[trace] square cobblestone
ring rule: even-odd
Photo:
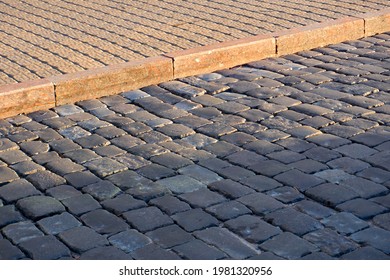
[[[205,208],[215,204],[220,203],[227,200],[226,199],[225,197],[215,192],[210,191],[206,188],[202,188],[193,192],[183,194],[178,197],[190,204],[193,208]]]
[[[379,214],[381,214],[387,211],[388,211],[388,209],[374,202],[367,200],[359,198],[353,200],[347,201],[341,204],[337,205],[336,209],[343,211],[349,212],[353,214],[362,219],[368,219]]]
[[[89,171],[83,171],[81,172],[76,172],[65,175],[64,177],[68,183],[76,188],[80,189],[81,188],[91,184],[100,182],[102,180],[101,179]]]
[[[83,195],[71,197],[66,199],[62,200],[62,202],[67,208],[70,213],[77,215],[81,215],[90,211],[92,211],[101,208],[100,204],[90,195],[88,194],[83,194]]]
[[[38,229],[32,222],[28,221],[22,221],[17,223],[11,224],[6,226],[1,230],[4,236],[5,237],[9,239],[12,243],[17,244],[21,243],[34,238],[44,236],[43,232]]]
[[[150,244],[131,253],[134,259],[139,260],[180,260],[180,257],[176,254],[171,251],[165,250],[158,246],[154,244]]]
[[[352,234],[363,229],[367,228],[369,225],[368,223],[358,218],[354,215],[352,213],[344,212],[340,212],[342,213],[338,213],[320,221],[327,227],[329,227],[333,229],[342,234]]]
[[[363,247],[344,255],[341,258],[345,260],[389,260],[390,258],[389,256],[378,250],[371,247]]]
[[[115,196],[121,192],[121,189],[115,186],[115,185],[108,181],[100,181],[102,182],[94,183],[83,188],[82,191],[91,195],[96,199],[99,201],[103,201],[107,199],[109,199]]]
[[[26,216],[34,220],[40,218],[54,214],[60,213],[65,211],[65,207],[61,203],[55,199],[51,197],[41,196],[33,196],[18,200],[16,205],[22,212]]]
[[[352,235],[351,234],[351,239],[362,244],[366,244],[375,248],[385,253],[385,254],[389,254],[390,252],[390,232],[379,228],[374,227],[370,227],[370,228],[358,232]]]
[[[56,215],[42,219],[37,222],[38,225],[46,234],[51,235],[55,235],[64,231],[68,230],[72,228],[77,227],[82,225],[75,217],[70,214],[66,212],[63,213],[58,215]]]
[[[192,260],[212,260],[223,259],[227,257],[223,252],[219,250],[214,247],[210,246],[203,242],[199,240],[195,240],[188,242],[178,246],[174,246],[173,250],[185,259]]]
[[[53,260],[58,259],[64,257],[71,257],[71,252],[66,246],[53,236],[49,235],[49,236],[36,237],[36,238],[22,242],[19,245],[27,254],[30,257],[35,260]]]
[[[146,235],[163,248],[165,249],[174,247],[175,246],[181,245],[188,242],[194,240],[193,236],[176,225],[171,225],[169,226],[157,229],[153,231],[148,232]]]
[[[359,177],[353,177],[350,179],[346,180],[341,183],[341,185],[345,186],[351,189],[357,193],[363,198],[369,198],[387,193],[388,189],[382,185],[373,182]]]
[[[177,169],[193,164],[193,162],[179,155],[172,153],[166,153],[164,154],[155,156],[151,158],[151,161],[159,164],[172,169]]]
[[[115,214],[119,215],[130,210],[138,209],[139,208],[146,207],[147,205],[144,201],[136,199],[135,199],[131,196],[126,194],[122,194],[114,198],[106,200],[102,202],[102,206],[109,211],[114,213]]]
[[[123,213],[123,216],[130,225],[142,232],[146,232],[165,226],[169,225],[173,223],[172,219],[168,216],[160,211],[157,207],[152,206],[152,207],[143,208]]]
[[[253,193],[255,194],[250,194],[242,197],[237,200],[238,201],[243,204],[251,210],[256,214],[262,216],[268,213],[284,207],[284,204],[269,196],[262,193]]]
[[[117,248],[125,252],[126,253],[130,253],[136,250],[144,247],[151,243],[152,241],[146,236],[133,229],[129,229],[131,230],[124,231],[112,236],[108,239],[111,244]]]
[[[92,211],[81,216],[83,223],[93,229],[97,232],[104,235],[105,234],[111,235],[123,231],[127,230],[129,226],[125,222],[125,221],[113,214],[105,210],[101,209],[96,210]]]
[[[198,165],[189,165],[178,170],[179,173],[193,178],[207,185],[217,181],[224,179],[218,175],[218,174]]]
[[[108,158],[101,158],[84,163],[84,166],[91,170],[93,172],[102,177],[106,177],[106,176],[126,170],[127,168],[126,166],[112,159]]]
[[[82,226],[80,227],[76,227],[63,232],[59,234],[59,237],[69,248],[78,253],[81,253],[100,246],[105,246],[109,244],[106,238],[87,227]]]
[[[298,202],[293,205],[293,208],[310,216],[316,219],[322,219],[331,216],[331,215],[336,213],[333,209],[329,208],[328,208],[319,203],[309,200],[304,200],[299,202]]]
[[[9,224],[10,224],[22,221],[24,219],[23,218],[20,212],[15,209],[14,205],[7,205],[5,206],[1,206],[0,209],[0,228],[1,228]]]
[[[81,195],[82,193],[73,187],[69,185],[62,185],[48,189],[45,193],[55,198],[56,199],[61,201],[68,198]]]
[[[158,207],[163,211],[170,216],[180,212],[186,211],[191,209],[191,207],[187,203],[180,200],[174,196],[170,195],[167,195],[153,199],[149,201],[150,204]]]
[[[0,260],[16,260],[25,258],[25,256],[23,252],[9,241],[5,239],[4,240],[0,240]]]
[[[172,191],[173,193],[178,194],[189,193],[207,187],[206,185],[190,177],[183,175],[178,175],[176,176],[160,180],[157,182],[161,185]]]
[[[30,183],[24,179],[19,179],[0,187],[0,198],[4,201],[8,203],[16,202],[18,200],[27,197],[35,195],[40,195],[41,193]]]
[[[130,260],[134,259],[132,257],[121,250],[116,248],[117,247],[110,246],[106,246],[104,247],[100,247],[89,250],[84,253],[80,256],[80,260],[95,260],[93,261],[100,260]]]
[[[130,188],[132,188],[143,185],[148,184],[152,181],[140,175],[133,171],[129,170],[125,170],[125,171],[114,174],[104,178],[108,180],[112,183],[119,188],[124,191]]]
[[[329,183],[327,183],[309,189],[304,193],[311,198],[328,206],[332,206],[333,207],[346,201],[359,197],[357,193],[348,188]]]
[[[69,159],[65,158],[66,159],[60,159],[53,161],[50,162],[46,165],[48,169],[57,174],[61,176],[71,173],[82,171],[85,169],[82,165],[77,164],[73,162]]]
[[[321,179],[312,175],[306,174],[298,170],[291,170],[284,173],[278,175],[273,178],[285,184],[296,188],[301,191],[305,191],[313,187],[322,183],[325,181]]]
[[[214,191],[216,191],[229,198],[231,198],[235,199],[255,192],[254,190],[246,186],[229,179],[225,179],[227,180],[223,180],[215,182],[209,185],[209,188]]]

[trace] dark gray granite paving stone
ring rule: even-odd
[[[145,144],[145,142],[139,138],[131,136],[132,135],[125,135],[111,140],[111,143],[116,146],[124,150],[129,151],[134,147]]]
[[[388,171],[390,171],[390,151],[384,151],[368,157],[364,159],[373,165],[374,166],[379,167]]]
[[[264,155],[274,152],[283,150],[283,147],[280,146],[269,142],[265,140],[256,140],[256,141],[249,143],[243,146],[244,148],[248,150],[253,151],[259,154]]]
[[[350,140],[363,144],[367,146],[372,147],[379,145],[385,142],[385,141],[389,141],[389,136],[379,134],[375,133],[367,132],[366,133],[357,135],[351,138]]]
[[[174,139],[182,138],[186,137],[195,133],[196,132],[192,129],[184,125],[180,124],[169,124],[167,125],[157,129],[160,132]]]
[[[171,120],[175,120],[175,119],[189,115],[189,112],[186,111],[175,107],[173,109],[162,111],[156,112],[156,115],[162,118],[168,119]],[[177,96],[171,96],[174,97],[174,101],[175,100],[179,97]],[[200,109],[194,109],[194,110],[198,110],[203,108],[198,108]],[[192,110],[191,110],[192,113],[194,111]]]
[[[16,260],[25,258],[25,256],[23,252],[18,248],[15,246],[13,246],[11,242],[5,239],[4,240],[0,240],[0,260]]]
[[[228,101],[226,102],[214,105],[217,109],[221,110],[223,113],[230,114],[237,114],[239,113],[250,109],[250,107],[244,105],[234,101]]]
[[[373,167],[369,167],[358,173],[356,175],[370,180],[372,181],[380,184],[390,180],[390,172],[384,170],[379,168]]]
[[[16,223],[5,226],[2,230],[3,235],[13,243],[16,244],[38,237],[44,236],[44,235],[32,222],[28,221],[23,221]]]
[[[237,234],[244,238],[250,242],[256,243],[260,243],[265,241],[274,236],[283,232],[277,227],[272,226],[271,224],[267,223],[258,217],[250,215],[245,215],[225,222],[225,226],[232,231]]]
[[[270,251],[279,256],[289,259],[297,259],[310,253],[318,251],[317,247],[305,240],[289,232],[285,232],[261,244],[259,247],[265,250]]]
[[[142,232],[146,232],[165,226],[169,225],[173,223],[172,219],[168,216],[160,211],[157,207],[153,206],[151,207],[143,208],[126,212],[122,214],[128,223],[133,227]]]
[[[237,129],[229,125],[223,124],[224,123],[214,122],[216,123],[206,125],[201,127],[197,129],[197,132],[199,132],[215,138],[235,132]]]
[[[369,225],[368,223],[358,218],[354,215],[352,213],[344,212],[340,212],[342,213],[337,213],[331,216],[326,218],[321,221],[325,226],[333,229],[342,234],[350,235],[356,232],[364,229],[368,227]]]
[[[297,138],[302,139],[306,139],[322,134],[322,132],[310,126],[300,126],[298,127],[297,127],[289,129],[286,130],[287,133]]]
[[[373,218],[373,222],[378,226],[386,230],[390,231],[390,213],[386,213],[384,214],[383,214],[376,216]]]
[[[356,177],[355,176],[350,179],[348,179],[342,182],[341,185],[349,188],[358,193],[360,197],[365,198],[369,198],[385,194],[388,192],[388,189],[382,185],[373,182],[365,179],[364,178]]]
[[[364,130],[354,127],[336,124],[335,125],[331,125],[323,128],[321,130],[326,133],[332,134],[343,138],[349,138],[364,132]]]
[[[262,111],[266,112],[270,114],[276,114],[287,110],[289,109],[285,106],[280,105],[271,103],[264,101],[255,108],[258,109]]]
[[[193,240],[191,241],[174,247],[173,250],[183,258],[185,259],[192,260],[214,260],[223,259],[227,257],[226,254],[219,250],[214,247],[210,246],[203,242],[199,240]]]
[[[283,163],[288,164],[302,160],[304,160],[306,157],[303,155],[293,151],[284,150],[282,151],[276,152],[268,154],[267,153],[267,157],[278,161]]]
[[[255,89],[260,87],[259,85],[253,82],[243,81],[236,81],[238,82],[230,83],[228,85],[233,92],[244,93],[248,92],[247,91]]]
[[[105,138],[110,140],[124,135],[126,134],[126,131],[123,130],[114,126],[106,126],[108,127],[104,127],[96,129],[94,132],[95,133]]]
[[[278,256],[270,252],[261,252],[261,253],[252,257],[248,258],[248,260],[285,260],[285,259]]]
[[[284,230],[291,232],[297,235],[301,236],[309,232],[323,228],[323,226],[315,219],[303,213],[297,211],[292,208],[288,207],[289,208],[284,208],[270,213],[265,216],[265,220],[266,220],[276,226],[278,226]]]
[[[167,188],[157,183],[153,183],[143,184],[138,186],[127,190],[127,193],[133,196],[134,198],[139,199],[144,201],[148,201],[154,198],[160,197],[166,195],[171,194],[171,191]]]
[[[208,211],[207,212],[212,214],[220,220],[224,221],[236,218],[236,217],[247,214],[251,214],[251,212],[247,207],[240,203],[236,201],[228,201],[220,204],[215,205],[211,206],[204,210]]]
[[[78,253],[81,253],[97,247],[104,246],[109,244],[106,238],[87,227],[82,226],[80,227],[76,227],[68,230],[59,234],[59,238],[72,250]]]
[[[31,132],[27,130],[22,130],[21,128],[21,131],[16,133],[10,134],[8,136],[9,139],[14,142],[19,144],[20,143],[28,141],[32,141],[38,139],[38,135],[35,133]]]
[[[112,106],[109,108],[117,113],[124,115],[132,113],[138,110],[139,108],[136,106],[132,104],[120,104]],[[118,116],[118,118],[116,124],[114,120],[114,123],[113,121],[117,116],[106,116],[108,117],[104,117],[103,119],[110,122],[115,125],[123,124],[127,123],[131,123],[133,121],[129,118],[122,118]]]
[[[140,138],[146,142],[151,144],[153,143],[157,143],[170,141],[173,140],[169,137],[159,132],[155,131],[151,131],[140,135]]]
[[[158,181],[159,184],[165,187],[171,191],[176,194],[180,194],[193,192],[207,187],[207,186],[199,181],[187,176],[183,175],[178,175],[176,176],[164,179]]]
[[[229,179],[225,179],[227,180],[223,180],[216,182],[213,183],[208,186],[211,190],[216,191],[229,198],[231,198],[235,199],[255,192],[254,190],[248,187]]]
[[[75,162],[80,164],[96,159],[101,157],[94,152],[90,150],[84,149],[80,149],[82,150],[78,150],[70,152],[64,154],[65,157],[69,158]]]
[[[49,236],[37,237],[33,239],[23,242],[19,244],[20,248],[25,251],[28,256],[35,260],[53,260],[58,259],[64,257],[71,257],[71,252],[66,246],[53,236]]]
[[[160,146],[161,145],[153,144],[141,144],[143,145],[138,145],[130,149],[130,151],[131,153],[144,158],[147,159],[148,159],[151,157],[163,154],[169,152],[169,150]]]
[[[15,143],[6,138],[0,138],[0,153],[7,151],[16,150],[18,149],[18,145]],[[26,143],[23,143],[20,145],[24,144]]]
[[[131,253],[132,257],[137,260],[180,260],[180,258],[178,255],[171,251],[165,250],[158,246],[154,244],[150,244]]]
[[[52,151],[50,152],[44,153],[32,156],[32,159],[37,163],[41,165],[43,165],[49,162],[54,161],[61,158],[57,152]]]
[[[137,209],[148,206],[145,202],[141,200],[135,199],[131,196],[126,194],[122,194],[114,198],[106,200],[101,203],[103,207],[109,211],[115,213],[113,214],[119,215],[125,212],[136,209]]]
[[[185,175],[193,178],[201,182],[202,183],[207,185],[217,181],[224,179],[218,175],[218,174],[198,165],[189,165],[178,170],[178,171],[181,175]]]
[[[256,176],[252,176],[239,181],[241,183],[259,192],[261,192],[271,190],[282,186],[282,184],[275,180],[271,178],[265,176],[259,175],[254,175]]]
[[[119,156],[113,157],[113,159],[124,165],[128,168],[132,170],[135,170],[148,165],[152,163],[139,156],[136,156],[130,153],[127,153]]]
[[[204,106],[210,107],[224,102],[225,101],[221,99],[214,96],[206,95],[202,95],[204,96],[199,96],[191,98],[191,100]]]
[[[315,252],[304,256],[298,260],[317,260],[321,261],[326,260],[335,260],[335,258],[329,256],[329,255],[322,252]]]
[[[226,141],[232,144],[239,146],[241,146],[247,143],[255,141],[256,139],[255,137],[245,133],[241,132],[235,132],[228,135],[221,137],[221,140]]]
[[[52,150],[53,150],[59,153],[64,153],[76,150],[81,149],[81,147],[72,141],[68,139],[61,139],[59,140],[55,140],[50,142],[49,144]]]
[[[265,214],[276,210],[284,207],[284,204],[269,196],[261,193],[254,193],[239,198],[237,201],[243,204],[248,207],[251,211],[258,215],[265,215]]]
[[[350,104],[353,105],[368,109],[375,107],[384,105],[385,104],[381,101],[366,97],[362,96],[349,96],[351,97],[346,97],[341,99],[341,100]]]
[[[263,175],[272,177],[276,175],[287,171],[293,168],[289,166],[278,161],[272,160],[266,160],[247,167],[251,170]]]
[[[270,102],[288,107],[296,106],[297,105],[301,104],[301,101],[285,96],[280,96],[282,97],[278,97],[270,99]]]
[[[125,154],[127,152],[113,145],[107,145],[109,146],[98,147],[93,149],[97,154],[103,157],[113,157]]]
[[[349,253],[342,256],[341,255],[341,259],[346,260],[389,260],[390,258],[389,256],[378,250],[374,248],[368,246],[366,247],[359,248],[354,251]]]
[[[333,112],[335,113],[327,114],[326,113],[325,117],[330,119],[335,122],[339,122],[342,123],[353,119],[354,115],[344,112]]]
[[[285,184],[296,188],[301,191],[305,191],[324,182],[324,180],[309,174],[306,174],[298,170],[293,169],[278,175],[273,178]]]
[[[159,164],[172,169],[177,169],[193,164],[193,162],[181,156],[171,152],[155,156],[150,159],[151,161]]]
[[[0,159],[4,161],[6,163],[10,165],[25,161],[30,160],[31,160],[25,153],[19,150],[12,150],[8,151],[2,152],[0,154]]]
[[[370,200],[373,201],[380,204],[385,207],[390,208],[390,193],[389,195],[376,197]]]
[[[315,105],[309,104],[302,104],[292,107],[293,110],[298,112],[303,113],[307,115],[314,116],[321,116],[327,114],[334,112],[333,111],[329,109]]]
[[[363,130],[368,130],[379,126],[378,122],[374,121],[367,120],[361,119],[355,119],[348,121],[344,123],[345,125],[350,126],[351,126],[362,129]]]
[[[358,248],[357,244],[344,237],[333,231],[328,229],[323,229],[306,234],[303,238],[313,244],[319,247],[321,251],[333,257],[337,257],[341,255],[352,251]]]
[[[20,115],[10,118],[7,119],[8,122],[14,125],[19,126],[25,123],[31,122],[32,120],[32,119],[24,115]]]
[[[146,120],[144,121],[146,125],[154,129],[161,127],[162,127],[168,124],[172,124],[173,122],[171,120],[164,118],[157,117],[157,118],[150,120]]]
[[[234,145],[224,141],[219,141],[215,143],[213,143],[203,148],[207,151],[217,156],[218,157],[225,157],[242,150],[242,149]]]
[[[299,139],[297,138],[289,137],[289,138],[278,141],[274,144],[277,144],[289,150],[299,153],[309,150],[311,148],[315,147],[315,145],[306,141],[306,140]],[[313,139],[313,138],[314,137],[310,138]]]
[[[68,118],[64,117],[58,117],[56,118],[46,119],[41,122],[51,128],[56,129],[56,130],[68,128],[75,125],[76,123],[72,121]]]
[[[350,107],[345,107],[340,110],[351,115],[355,117],[359,117],[359,118],[363,117],[367,119],[372,119],[377,122],[379,123],[383,123],[379,116],[384,116],[383,120],[384,118],[385,120],[388,116],[383,114],[377,113],[376,114],[374,110],[371,110],[356,106],[348,106]],[[349,121],[351,120],[346,120]]]
[[[10,167],[22,176],[26,176],[37,172],[45,170],[46,169],[42,166],[32,161],[24,161],[19,163],[11,165]]]
[[[244,150],[233,153],[226,157],[227,160],[234,164],[237,164],[243,167],[246,167],[257,164],[257,163],[265,161],[267,158],[256,153],[250,151]]]
[[[321,171],[314,174],[314,176],[335,184],[342,184],[343,181],[349,180],[354,178],[355,177],[341,170],[335,169],[329,169],[327,170]]]
[[[62,136],[73,141],[79,138],[91,135],[91,133],[78,126],[72,126],[72,127],[61,129],[58,131]]]
[[[215,192],[211,191],[206,188],[203,188],[190,193],[186,193],[179,196],[179,198],[185,201],[190,204],[193,208],[205,208],[210,206],[216,204],[226,201],[225,197]]]
[[[306,119],[300,122],[303,125],[305,125],[318,129],[334,124],[334,121],[324,117],[320,116],[316,116],[308,119]]]
[[[350,200],[358,197],[358,194],[349,188],[329,183],[327,183],[308,189],[304,194],[315,200],[328,206],[334,207],[339,204]]]
[[[106,146],[110,144],[110,142],[106,139],[101,136],[96,134],[92,134],[92,135],[76,139],[75,142],[82,146],[83,148],[87,149],[91,149],[103,146]]]
[[[304,155],[309,158],[323,163],[326,163],[337,158],[341,157],[341,154],[333,150],[322,147],[316,147],[304,152]]]
[[[100,247],[92,249],[84,253],[80,256],[80,260],[95,260],[93,261],[100,260],[132,260],[132,257],[121,250],[116,248],[117,247],[110,246],[106,246],[104,247]]]
[[[351,234],[351,239],[362,244],[371,246],[381,251],[386,254],[390,254],[390,232],[382,229],[374,227],[370,227],[370,228],[358,232],[352,235]]]
[[[268,130],[261,131],[253,135],[260,140],[272,142],[275,142],[290,137],[290,134],[288,134],[279,130],[273,129],[266,129]]]
[[[233,259],[245,259],[252,256],[256,255],[260,252],[254,247],[228,230],[224,228],[212,227],[202,231],[198,231],[194,233],[197,238],[202,240],[206,243],[212,246],[216,247],[220,250],[224,252]]]
[[[281,112],[280,111],[277,115],[285,118],[290,120],[298,122],[306,119],[311,118],[311,117],[305,114],[299,113],[295,111],[289,110]]]
[[[20,148],[26,153],[31,156],[34,155],[35,155],[48,152],[49,150],[49,145],[40,141],[32,141],[28,142],[25,142],[20,144]]]
[[[84,110],[88,111],[94,109],[104,107],[108,107],[100,101],[96,99],[92,100],[88,100],[82,101],[77,102],[77,105],[83,108]]]
[[[63,158],[47,163],[46,167],[53,172],[61,176],[72,173],[77,172],[83,171],[85,168],[81,165],[75,163],[70,160],[71,159],[65,158]]]
[[[43,232],[44,232],[49,235],[57,235],[57,234],[75,227],[81,226],[82,225],[75,217],[70,214],[66,212],[64,212],[64,213],[45,218],[38,221],[37,224]]]
[[[106,234],[110,235],[115,234],[119,232],[127,230],[129,226],[120,218],[103,209],[97,209],[81,216],[83,223],[93,229],[97,232],[101,234]]]
[[[68,198],[81,195],[82,193],[73,187],[69,185],[62,185],[48,189],[45,193],[55,198],[56,199],[61,201]]]
[[[242,180],[246,178],[251,177],[255,175],[255,173],[244,168],[236,166],[230,166],[225,168],[224,168],[219,171],[218,170],[218,174],[227,179],[230,179],[238,181]]]
[[[198,209],[194,209],[183,212],[178,213],[172,216],[172,220],[173,218],[177,224],[178,224],[187,231],[192,232],[196,230],[201,230],[210,227],[214,226],[218,226],[219,222],[219,221],[209,214],[205,212],[201,209],[197,208]]]
[[[89,113],[97,117],[97,118],[101,118],[109,115],[114,115],[115,113],[115,112],[110,110],[107,108],[99,108],[91,110],[90,109]]]
[[[192,135],[177,141],[177,143],[183,143],[187,145],[189,149],[190,148],[194,148],[194,147],[198,149],[203,148],[209,145],[217,142],[217,140],[211,137],[198,133],[193,135]]]
[[[193,236],[182,229],[179,226],[175,225],[171,225],[169,226],[160,228],[150,232],[146,233],[146,235],[163,248],[166,249],[171,248],[175,246],[181,245],[190,241],[194,240]]]
[[[331,215],[337,213],[332,209],[328,208],[316,202],[309,200],[303,200],[298,202],[293,205],[293,208],[314,218],[317,219],[322,219],[330,216]]]
[[[211,124],[212,122],[204,118],[199,117],[194,115],[190,115],[179,118],[178,118],[174,121],[180,124],[182,124],[190,128],[195,129],[208,124]]]
[[[294,129],[302,125],[294,121],[288,119],[281,116],[277,116],[272,118],[268,118],[260,123],[268,128],[274,129],[278,129],[284,131],[286,131],[290,129]]]
[[[374,202],[364,199],[358,198],[353,200],[347,201],[341,204],[337,205],[336,209],[343,211],[349,212],[353,214],[362,219],[368,219],[379,214],[381,214],[387,211],[388,211],[388,209]]]
[[[191,209],[191,207],[186,203],[171,195],[164,195],[164,196],[153,199],[149,201],[149,204],[159,207],[159,208],[170,216],[180,212],[186,211]]]
[[[201,105],[196,103],[189,100],[184,100],[180,102],[175,104],[174,106],[179,109],[187,111],[193,110],[194,109],[204,107]]]
[[[128,117],[132,119],[137,122],[142,122],[155,119],[157,118],[157,116],[144,110],[140,110],[133,113],[127,114],[126,117]]]
[[[376,153],[377,153],[377,151],[364,145],[358,144],[352,144],[348,145],[342,146],[336,149],[335,150],[346,156],[357,159],[364,159]]]
[[[31,113],[30,112],[27,116],[33,119],[38,122],[40,122],[46,119],[48,119],[58,117],[58,116],[55,112],[48,110],[41,110]]]
[[[8,205],[4,206],[1,206],[0,209],[0,228],[13,223],[19,222],[23,220],[23,218],[19,211],[16,210],[14,206],[15,205]]]
[[[195,163],[197,163],[200,161],[212,158],[215,158],[216,156],[206,151],[202,150],[198,150],[189,148],[190,149],[185,149],[178,152],[181,155],[191,160]],[[202,181],[204,180],[199,180]],[[202,179],[204,179],[203,177]]]
[[[212,119],[221,115],[221,112],[217,109],[213,107],[203,107],[205,108],[201,108],[195,109],[190,111],[191,113],[192,114],[205,119]],[[187,113],[186,115],[188,115]]]
[[[101,179],[89,171],[83,171],[81,172],[76,172],[65,175],[64,177],[68,183],[78,189],[94,183],[97,183],[101,181]]]
[[[188,98],[203,95],[207,92],[205,89],[196,87],[177,81],[171,81],[169,82],[165,82],[160,84],[159,86],[183,97]]]
[[[268,191],[266,194],[271,196],[284,203],[287,204],[293,203],[301,200],[305,198],[301,193],[294,188],[285,186]]]
[[[96,199],[99,201],[103,201],[114,197],[121,192],[121,189],[115,186],[115,185],[108,181],[99,181],[101,182],[94,183],[85,187],[82,189],[84,193],[87,193],[91,195]]]
[[[126,170],[127,168],[126,166],[112,159],[108,158],[102,158],[94,160],[84,163],[85,168],[86,167],[93,172],[102,177],[106,177],[106,176]]]
[[[82,194],[84,195],[70,197],[63,200],[62,201],[62,202],[66,207],[69,212],[75,215],[81,215],[90,211],[92,211],[101,208],[100,204],[90,195],[88,194]]]
[[[152,131],[152,128],[140,122],[132,122],[134,123],[129,123],[125,125],[122,125],[121,128],[132,135],[133,136],[138,136],[141,134]]]
[[[293,168],[297,169],[305,173],[312,174],[323,170],[328,169],[328,166],[317,161],[310,159],[305,159],[300,161],[289,164],[290,167]]]
[[[135,101],[135,100],[151,96],[145,91],[141,90],[132,90],[134,91],[130,91],[122,93],[122,96],[130,100],[131,101]],[[146,91],[146,88],[145,89]]]
[[[112,236],[108,239],[109,241],[112,245],[126,253],[130,253],[136,250],[144,247],[152,243],[151,239],[144,235],[133,229],[129,229],[129,230],[121,232]]]
[[[353,159],[348,157],[343,157],[331,161],[326,163],[332,168],[342,170],[349,173],[353,174],[357,172],[361,171],[371,166],[367,163],[357,159]]]
[[[129,101],[129,100],[125,98],[120,95],[115,95],[113,96],[108,96],[100,98],[99,101],[103,102],[105,104],[110,107],[119,104],[128,103]]]
[[[15,203],[17,200],[31,196],[38,195],[42,194],[33,186],[33,185],[26,180],[24,179],[19,179],[0,187],[0,198],[7,203]]]
[[[40,218],[54,214],[60,213],[65,211],[65,207],[61,203],[55,199],[51,197],[43,196],[33,196],[18,200],[16,205],[21,211],[24,215],[30,218],[35,220]]]
[[[320,87],[313,89],[311,92],[321,96],[325,98],[336,100],[343,98],[351,96],[347,93],[342,92],[340,91],[334,90],[327,88]],[[339,76],[336,75],[333,75],[331,76],[335,78]]]
[[[75,105],[69,104],[65,105],[59,106],[55,108],[54,107],[54,111],[61,116],[68,116],[74,114],[83,112],[83,109]]]

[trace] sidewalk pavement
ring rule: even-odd
[[[78,1],[74,0],[51,1],[47,0],[26,0],[22,1],[0,0],[0,86],[70,73],[156,56],[175,51],[188,49],[283,30],[375,11],[390,7],[389,0],[302,0],[298,1],[270,0],[255,1],[231,0],[198,0],[194,1],[162,0],[163,1],[147,0],[136,1],[110,0]]]
[[[201,75],[186,77],[111,96],[88,100],[0,120],[0,259],[348,259],[390,259],[390,33],[384,33],[365,38],[249,63],[242,66]]]

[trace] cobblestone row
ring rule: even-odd
[[[114,96],[79,102],[0,121],[0,259],[319,259],[389,259],[390,253],[390,33],[355,41],[351,41],[277,58],[272,58],[225,70],[148,87]]]

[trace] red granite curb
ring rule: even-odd
[[[160,56],[142,59],[125,63],[42,79],[4,86],[0,86],[0,119],[49,108],[56,106],[93,98],[116,94],[167,81],[178,78],[205,73],[228,68],[269,57],[284,55],[300,51],[356,39],[390,31],[390,8],[382,10],[325,22],[279,32],[205,46],[192,49],[168,53]]]

